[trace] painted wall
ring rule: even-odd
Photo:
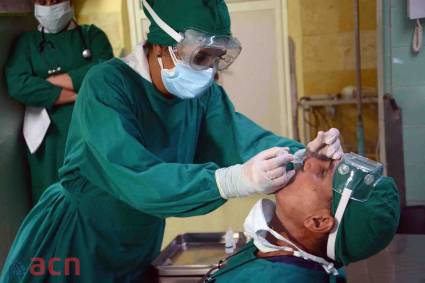
[[[424,172],[425,164],[425,91],[425,43],[422,47],[422,52],[418,54],[412,53],[411,45],[414,26],[414,21],[409,20],[407,16],[405,0],[382,0],[383,14],[383,31],[384,51],[383,69],[384,89],[385,93],[391,93],[395,98],[402,110],[403,120],[404,157],[406,180],[406,197],[408,204],[425,204],[425,176]]]
[[[130,36],[127,17],[127,11],[126,0],[72,0],[75,10],[76,18],[80,24],[95,24],[106,33],[112,45],[115,56],[121,56],[128,53],[131,49]]]
[[[22,133],[23,107],[18,103],[11,100],[7,94],[3,71],[10,50],[13,50],[13,45],[17,37],[21,32],[33,29],[35,25],[32,15],[15,16],[2,14],[0,17],[0,271],[10,246],[23,219],[30,208],[30,198],[29,177],[27,164],[25,158],[25,146],[23,140]]]
[[[353,0],[288,0],[289,30],[290,35],[294,40],[296,45],[297,75],[297,82],[299,97],[339,93],[344,86],[355,85],[355,62]],[[376,1],[360,0],[361,14],[360,19],[362,58],[362,77],[363,87],[377,88],[376,33]],[[324,109],[319,110],[323,117],[327,115],[328,119],[318,118],[319,122],[318,129],[325,129],[331,126],[337,127],[342,130],[344,147],[345,151],[356,151],[356,119],[355,106],[338,107],[334,117],[329,116]],[[366,134],[366,151],[372,158],[377,158],[376,151],[378,140],[377,105],[365,105],[364,119]]]

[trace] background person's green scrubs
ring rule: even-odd
[[[181,217],[205,214],[217,208],[226,201],[220,197],[214,174],[218,168],[244,162],[257,153],[273,146],[288,146],[292,152],[304,147],[297,142],[277,136],[265,130],[235,111],[223,89],[215,84],[203,95],[198,98],[185,100],[165,98],[154,86],[119,59],[113,59],[92,68],[84,82],[75,106],[68,138],[64,165],[60,171],[60,181],[49,188],[26,219],[12,247],[4,268],[0,282],[129,282],[147,266],[159,253],[163,235],[165,218],[171,216]],[[52,258],[78,257],[81,262],[81,276],[39,278],[30,276],[27,271],[33,257]],[[27,270],[20,274],[14,270]]]
[[[82,35],[93,57],[89,60],[82,58],[83,43],[77,28],[70,29],[56,34],[45,33],[46,41],[43,52],[40,52],[40,43],[43,39],[40,31],[27,32],[21,35],[12,55],[9,59],[5,71],[9,95],[25,105],[43,107],[47,109],[51,122],[43,143],[33,155],[27,149],[27,154],[30,167],[33,203],[37,201],[46,188],[58,180],[58,169],[62,166],[66,140],[73,107],[73,103],[55,106],[55,102],[59,96],[61,88],[46,81],[49,70],[61,67],[61,73],[68,73],[71,77],[75,93],[79,90],[83,79],[87,72],[92,66],[113,56],[111,45],[103,31],[93,25],[81,25]]]

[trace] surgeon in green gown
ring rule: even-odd
[[[292,154],[305,147],[298,142],[278,136],[260,127],[243,115],[236,112],[223,88],[213,82],[215,63],[202,71],[181,64],[181,54],[176,65],[170,47],[177,42],[156,24],[164,21],[176,31],[183,32],[189,27],[224,36],[226,40],[219,40],[225,45],[231,42],[229,13],[224,1],[174,0],[157,0],[149,3],[161,20],[152,18],[152,12],[146,11],[151,21],[146,48],[139,46],[127,58],[110,60],[91,68],[81,87],[75,106],[70,127],[63,167],[59,171],[60,181],[49,187],[24,221],[11,248],[0,278],[0,283],[33,282],[95,282],[110,283],[141,282],[150,263],[160,252],[166,217],[186,217],[205,214],[221,206],[227,199],[259,193],[270,193],[288,183],[295,172],[285,168],[293,158]],[[325,151],[330,158],[339,158],[341,150],[338,131],[334,129],[320,134],[315,140],[318,151]],[[225,55],[217,48],[206,48],[206,56]],[[56,273],[52,276],[41,262],[48,263],[53,257],[55,261],[52,268]],[[65,265],[66,258],[78,259],[79,264]]]
[[[26,32],[21,35],[13,52],[7,63],[5,70],[9,96],[28,107],[38,107],[47,109],[51,122],[43,141],[35,153],[27,152],[30,168],[33,204],[35,204],[45,189],[58,180],[58,170],[63,163],[66,140],[74,104],[84,78],[89,69],[93,66],[112,57],[113,55],[111,46],[104,32],[94,25],[78,25],[73,19],[73,11],[69,1],[53,0],[36,0],[35,5],[35,15],[39,23],[37,31]]]

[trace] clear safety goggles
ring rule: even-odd
[[[160,28],[177,42],[177,43],[173,50],[177,57],[188,65],[197,70],[204,70],[210,68],[215,68],[219,70],[225,70],[233,63],[240,53],[242,49],[240,42],[237,38],[231,36],[219,35],[213,35],[200,31],[192,29],[188,29],[181,33],[177,32],[160,18],[155,12],[146,0],[141,0],[143,5],[154,21]]]
[[[341,194],[342,194],[344,189],[350,189],[352,192],[350,198],[357,201],[367,201],[371,192],[381,177],[383,172],[383,165],[380,163],[369,159],[354,153],[348,153],[343,155],[342,159],[338,164],[334,172],[333,181],[333,190]]]
[[[348,153],[343,155],[342,159],[335,169],[333,179],[333,190],[341,195],[335,214],[336,224],[328,237],[327,248],[327,256],[335,261],[335,250],[337,234],[344,215],[344,213],[351,200],[363,202],[367,201],[370,195],[382,176],[383,170],[383,165],[380,163],[366,158],[354,153]]]
[[[174,46],[173,50],[177,57],[188,65],[197,70],[204,70],[210,68],[215,68],[219,70],[225,70],[234,62],[239,55],[242,49],[240,42],[237,38],[230,36],[211,35],[202,31],[191,29],[187,29],[183,34],[182,32],[183,39]]]

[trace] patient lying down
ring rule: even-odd
[[[244,223],[245,233],[253,239],[235,255],[227,259],[217,271],[208,275],[206,282],[328,282],[332,279],[345,282],[342,266],[371,256],[386,247],[393,237],[398,224],[399,212],[398,192],[391,178],[383,177],[375,184],[368,200],[363,202],[349,200],[338,229],[335,244],[335,259],[328,258],[328,237],[337,226],[335,212],[342,195],[333,189],[335,185],[334,175],[339,161],[330,161],[311,156],[305,159],[303,167],[298,170],[291,183],[275,194],[275,202],[268,199],[259,200],[252,209]]]

